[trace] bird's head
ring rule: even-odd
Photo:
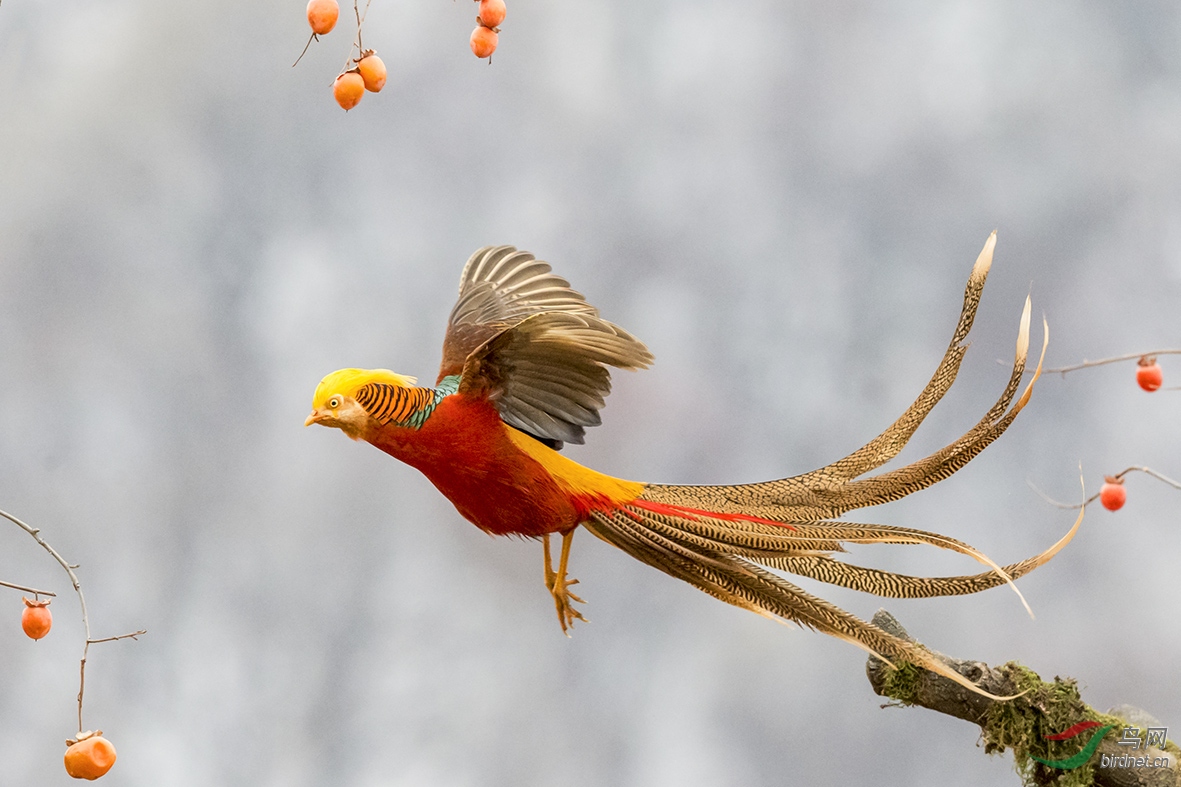
[[[360,438],[372,417],[356,400],[356,393],[366,385],[376,382],[403,387],[413,386],[417,380],[413,377],[401,375],[385,369],[371,370],[348,368],[336,371],[324,377],[317,387],[313,396],[312,411],[305,421],[305,427],[317,423],[325,426],[339,428],[355,441]]]

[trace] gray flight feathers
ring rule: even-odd
[[[486,341],[469,355],[463,369],[459,391],[468,392],[485,388],[506,423],[540,437],[572,443],[584,443],[585,427],[599,425],[599,412],[611,387],[609,368],[638,369],[647,367],[653,358],[644,345],[622,329],[592,315],[549,312],[531,316]]]
[[[545,312],[568,312],[598,316],[598,309],[586,302],[584,296],[571,288],[568,281],[552,273],[550,264],[535,258],[530,252],[519,251],[513,246],[483,247],[470,257],[461,274],[459,296],[449,318],[449,325],[478,324],[512,324],[534,314]]]
[[[506,423],[545,440],[583,444],[586,427],[600,424],[599,413],[611,388],[609,367],[633,370],[648,367],[654,358],[643,343],[621,328],[599,317],[596,309],[565,280],[551,273],[550,265],[510,246],[484,247],[471,256],[461,275],[460,293],[449,320],[441,375],[461,373],[460,393],[486,392]]]

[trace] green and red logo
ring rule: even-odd
[[[1103,725],[1097,721],[1090,720],[1081,722],[1060,733],[1042,736],[1048,741],[1063,741],[1076,737],[1090,729],[1099,728],[1089,739],[1082,749],[1074,755],[1068,758],[1059,760],[1049,760],[1030,755],[1032,759],[1050,767],[1062,770],[1073,770],[1087,763],[1095,752],[1106,733],[1112,729],[1114,725]]]

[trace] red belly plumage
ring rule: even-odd
[[[520,450],[509,438],[498,413],[490,402],[454,394],[443,399],[420,429],[392,426],[381,427],[363,437],[371,444],[421,471],[455,506],[461,515],[486,532],[497,535],[510,534],[534,536],[571,530],[583,520],[587,506],[578,504],[541,464]]]

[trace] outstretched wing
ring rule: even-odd
[[[469,261],[461,277],[460,295],[450,317],[439,378],[460,373],[460,394],[488,396],[506,423],[548,443],[584,443],[585,427],[600,424],[599,414],[611,387],[608,367],[631,369],[646,368],[654,359],[643,343],[622,329],[598,317],[598,311],[564,280],[550,272],[550,265],[510,246],[480,249]]]
[[[561,312],[598,317],[598,310],[587,302],[583,295],[572,289],[566,280],[553,274],[549,264],[511,246],[489,247],[478,249],[467,261],[460,278],[459,295],[450,315],[443,347],[443,357],[438,379],[461,372],[469,354],[489,339],[531,315],[546,312]]]

